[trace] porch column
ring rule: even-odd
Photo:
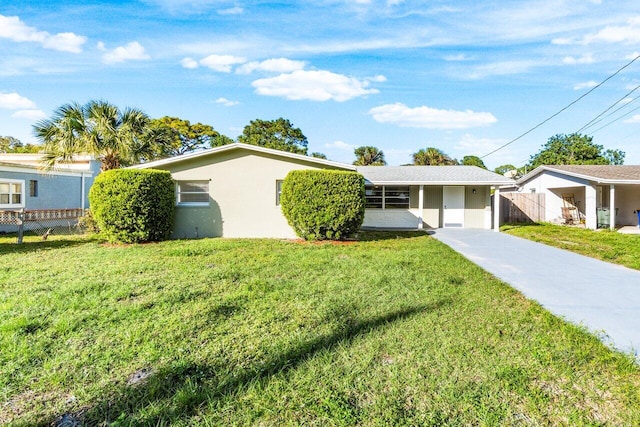
[[[418,228],[419,230],[423,229],[423,217],[424,195],[424,186],[420,184],[419,189],[418,211]]]
[[[597,227],[597,208],[596,210],[597,192],[595,186],[589,185],[585,185],[585,214],[586,218],[585,223],[586,228],[595,230]]]
[[[615,197],[615,185],[611,184],[610,187],[610,229],[615,231],[616,221]]]
[[[500,222],[500,188],[497,186],[494,187],[494,232],[499,232]]]

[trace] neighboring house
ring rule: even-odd
[[[513,184],[511,179],[475,166],[368,166],[356,168],[365,177],[367,206],[363,227],[402,228],[430,228],[453,227],[491,229],[493,224],[491,197],[492,187],[499,193],[499,186]]]
[[[43,171],[40,167],[41,154],[28,154],[0,153],[0,210],[43,210],[88,208],[88,193],[94,178],[100,169],[100,163],[87,156],[77,156],[71,163],[57,165],[52,171]]]
[[[570,219],[566,217],[574,211],[587,228],[592,229],[637,224],[637,217],[634,211],[640,210],[640,165],[551,165],[539,167],[517,180],[518,192],[529,193],[535,192],[545,194],[545,221],[563,223]]]
[[[364,226],[390,228],[413,228],[449,226],[491,228],[490,186],[511,184],[511,180],[473,166],[437,167],[360,167],[252,145],[236,143],[134,166],[139,169],[148,168],[168,170],[176,182],[176,214],[173,238],[213,237],[269,237],[292,238],[296,236],[282,213],[279,200],[282,183],[289,171],[303,169],[325,169],[357,171],[363,174],[366,180],[367,205]]]

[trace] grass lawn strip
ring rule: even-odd
[[[607,230],[601,230],[595,231],[583,228],[571,227],[546,223],[538,224],[514,225],[501,226],[501,230],[509,234],[563,249],[601,260],[625,266],[633,269],[640,270],[640,235],[623,234]]]
[[[136,425],[502,425],[506,424],[631,425],[640,423],[640,374],[631,357],[611,351],[586,332],[555,317],[437,241],[420,233],[371,233],[351,245],[313,244],[277,240],[209,239],[126,246],[105,245],[95,240],[78,238],[20,245],[0,242],[0,423],[47,426],[65,414],[89,424]]]

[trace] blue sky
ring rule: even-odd
[[[408,163],[416,150],[434,145],[458,160],[465,155],[484,156],[560,110],[640,54],[640,2],[597,0],[488,1],[352,0],[251,1],[234,0],[47,1],[0,0],[0,135],[11,135],[25,142],[35,142],[30,127],[65,103],[104,99],[121,107],[138,107],[152,117],[173,116],[207,124],[234,139],[252,119],[272,120],[282,116],[304,131],[309,140],[309,151],[323,152],[332,160],[352,163],[354,147],[371,144],[383,150],[390,165]],[[598,123],[582,132],[593,135],[595,143],[627,152],[626,164],[640,164],[640,102],[640,59],[560,115],[518,141],[483,159],[490,169],[506,163],[522,166],[554,134],[575,132],[614,104]]]

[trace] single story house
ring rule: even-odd
[[[404,166],[400,167],[362,167],[241,143],[227,145],[134,166],[132,168],[152,168],[170,171],[176,183],[176,213],[173,238],[215,237],[267,237],[294,238],[295,234],[281,211],[279,198],[282,183],[289,171],[303,169],[328,169],[360,172],[365,177],[367,203],[364,226],[389,228],[456,227],[491,228],[491,187],[511,184],[512,180],[474,166],[434,167]]]
[[[491,229],[493,222],[491,197],[492,189],[498,194],[500,186],[514,183],[511,179],[475,166],[367,166],[356,168],[365,178],[367,207],[363,227],[398,228],[430,228],[453,227]]]
[[[41,170],[40,163],[42,156],[37,154],[0,153],[0,210],[17,210],[21,209],[30,210],[75,209],[88,207],[88,193],[94,178],[100,172],[100,163],[88,156],[76,156],[71,163],[59,164],[53,169],[49,171]]]
[[[100,172],[100,162],[94,160],[88,156],[77,156],[71,163],[58,165],[53,170],[43,171],[40,167],[41,154],[32,154],[0,153],[0,232],[16,232],[17,211],[29,212],[26,217],[33,221],[54,218],[65,218],[75,220],[89,206],[88,193],[94,178]]]
[[[541,193],[545,194],[545,222],[566,222],[573,215],[591,229],[607,227],[613,229],[617,226],[638,224],[636,211],[640,210],[640,165],[545,165],[537,168],[516,181],[518,192]]]

